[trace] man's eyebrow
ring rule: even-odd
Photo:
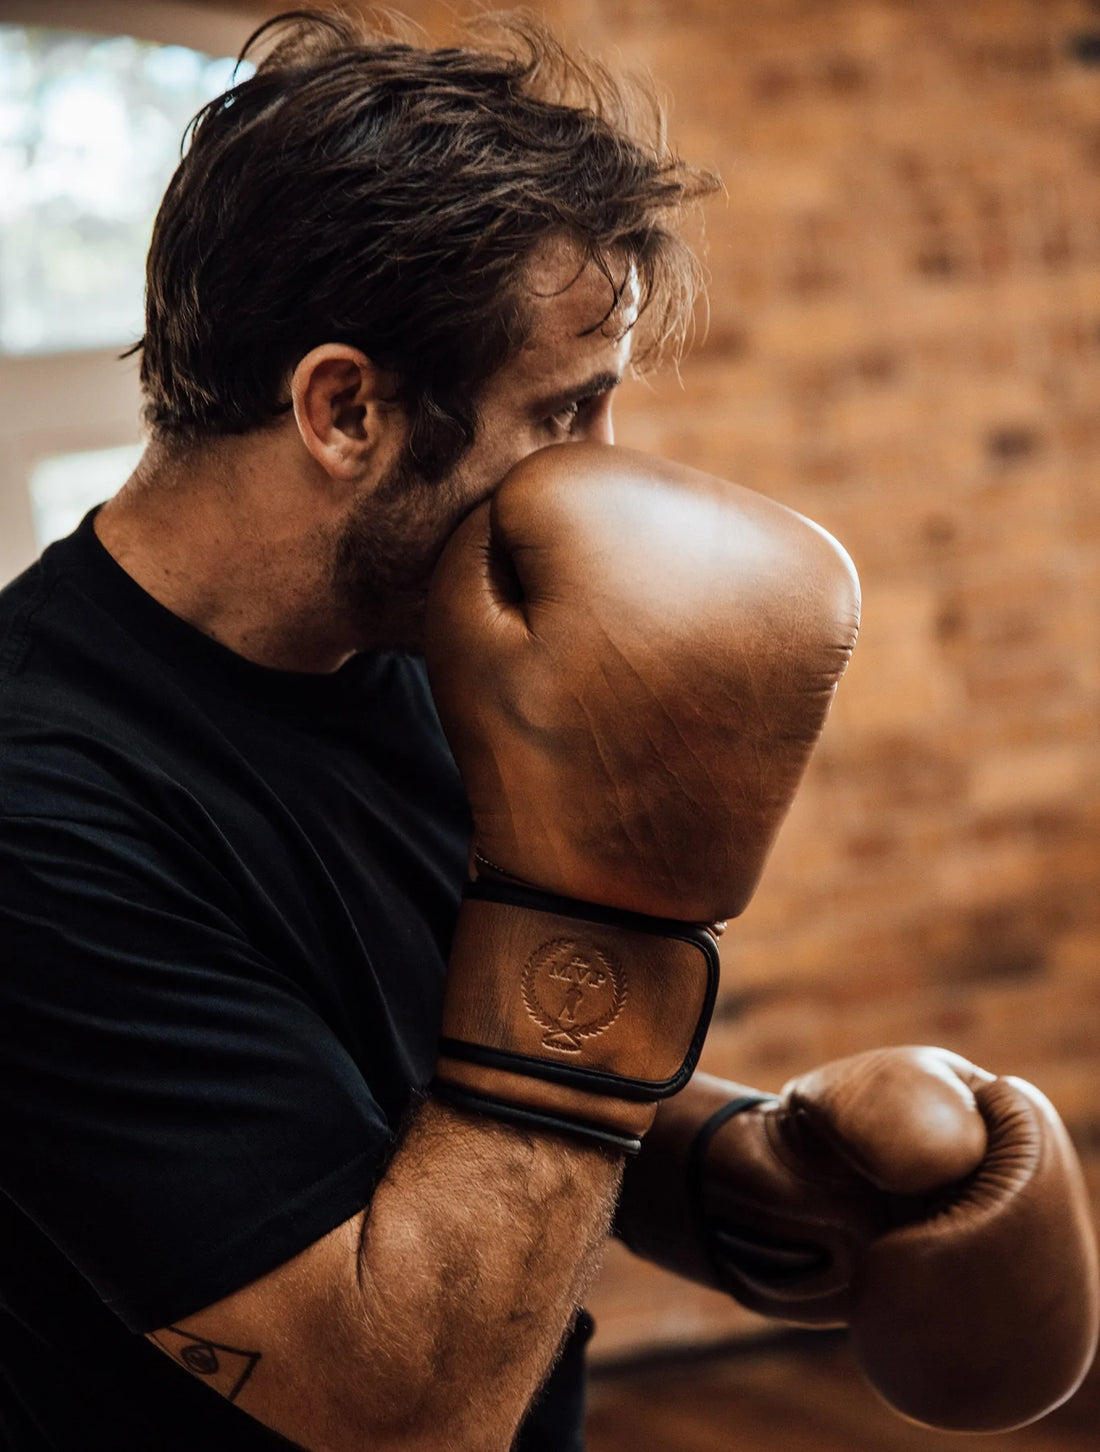
[[[534,405],[534,409],[540,413],[550,414],[572,403],[581,403],[612,390],[621,384],[622,376],[616,372],[605,371],[565,389],[550,397],[538,400]]]

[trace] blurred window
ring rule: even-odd
[[[89,509],[114,493],[135,467],[144,447],[138,444],[55,455],[39,460],[31,470],[28,483],[32,506],[35,540],[39,549],[72,532]]]
[[[154,5],[140,0],[0,0],[0,385],[0,586],[26,566],[47,542],[70,531],[90,506],[116,492],[140,454],[140,395],[137,358],[118,358],[142,333],[145,256],[157,207],[180,157],[182,136],[194,113],[234,81],[234,55],[260,20],[256,5],[189,0]],[[252,75],[253,67],[242,64],[236,79]]]
[[[193,113],[233,81],[234,60],[213,58],[180,45],[162,45],[128,36],[104,36],[0,23],[0,351],[11,355],[129,344],[141,334],[144,261],[156,208],[180,155],[181,136]]]

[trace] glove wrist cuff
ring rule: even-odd
[[[483,1112],[524,1110],[553,1120],[558,1127],[605,1143],[607,1134],[635,1143],[653,1121],[656,1102],[682,1088],[694,1070],[715,1003],[719,957],[714,936],[706,927],[609,908],[508,883],[483,880],[468,884],[456,927],[448,974],[437,1083],[477,1097]]]

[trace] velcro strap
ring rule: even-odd
[[[704,1208],[705,1165],[707,1153],[715,1136],[730,1119],[761,1104],[777,1104],[780,1100],[772,1094],[750,1092],[730,1099],[706,1120],[698,1131],[691,1145],[686,1171],[688,1197],[696,1220],[700,1240],[720,1284],[724,1281],[726,1270],[725,1259],[738,1250],[736,1235],[729,1228],[711,1221]],[[754,1247],[762,1254],[765,1246],[761,1240]]]
[[[451,953],[437,1078],[487,1097],[498,1097],[541,1113],[585,1120],[631,1136],[649,1126],[655,1102],[682,1089],[695,1067],[716,999],[719,963],[716,940],[707,927],[638,914],[545,893],[514,884],[481,879],[467,887]]]

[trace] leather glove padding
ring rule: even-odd
[[[1046,1414],[1075,1391],[1094,1357],[1100,1320],[1100,1291],[1095,1234],[1079,1161],[1057,1112],[1032,1084],[995,1076],[942,1049],[895,1047],[838,1060],[789,1083],[780,1096],[765,1096],[702,1074],[662,1109],[638,1160],[628,1167],[617,1222],[627,1245],[663,1265],[728,1293],[760,1314],[806,1325],[848,1324],[857,1360],[872,1386],[895,1410],[933,1427],[964,1431],[1010,1430]]]

